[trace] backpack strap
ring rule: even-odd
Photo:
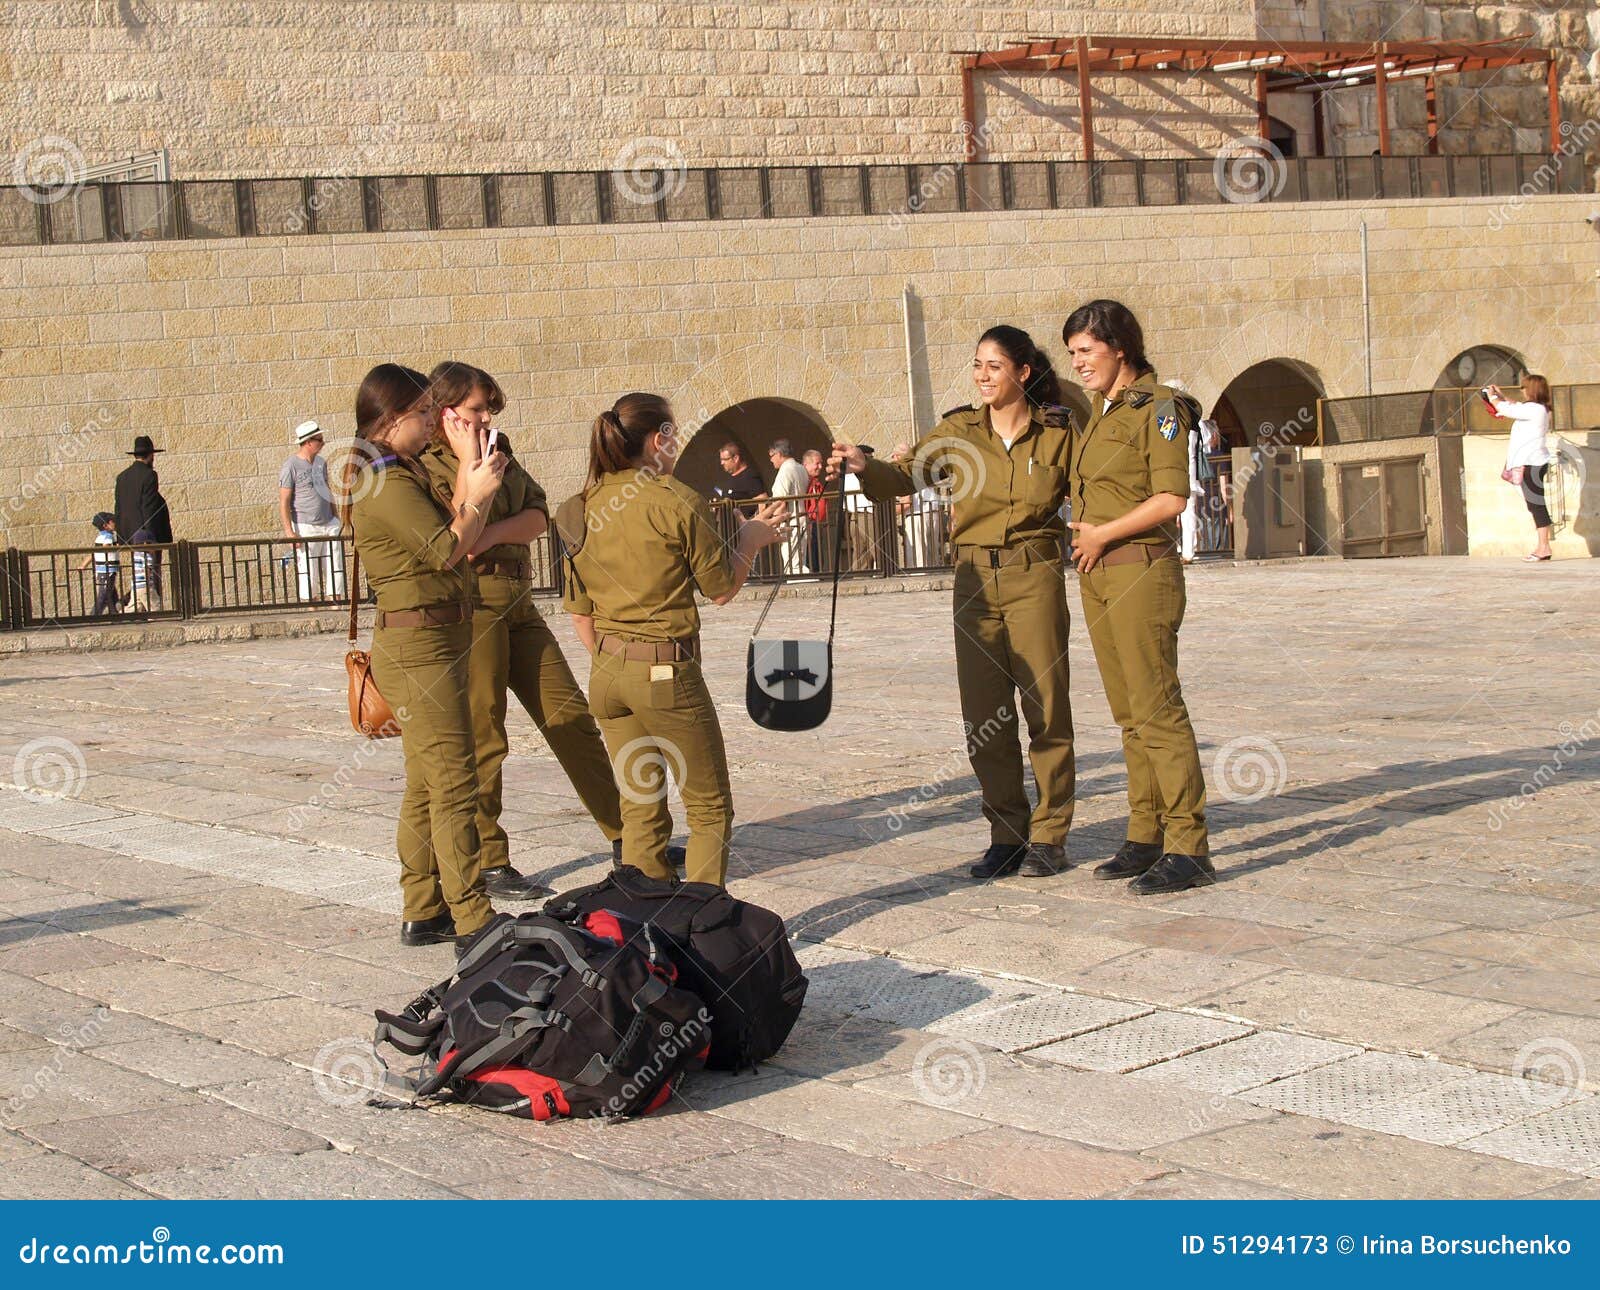
[[[524,1008],[509,1014],[502,1023],[500,1035],[470,1052],[458,1052],[430,1076],[418,1082],[414,1090],[416,1098],[429,1097],[455,1079],[465,1078],[487,1067],[504,1064],[528,1046],[534,1036],[550,1026],[562,1024],[559,1014],[539,1008]]]
[[[606,979],[591,968],[574,943],[583,934],[563,924],[548,926],[511,922],[506,925],[509,944],[544,943],[554,948],[567,962],[572,970],[579,973],[585,985],[591,988],[602,988]]]

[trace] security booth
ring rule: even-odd
[[[1235,559],[1267,559],[1312,554],[1307,498],[1307,448],[1296,445],[1275,445],[1267,441],[1254,448],[1232,449],[1232,504]]]
[[[1462,555],[1468,553],[1467,477],[1464,468],[1466,435],[1491,428],[1495,420],[1475,390],[1435,389],[1369,397],[1319,400],[1318,413],[1323,486],[1330,548],[1348,558],[1418,555]]]

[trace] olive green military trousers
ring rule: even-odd
[[[725,886],[733,808],[725,746],[718,719],[697,659],[659,665],[601,652],[594,655],[588,704],[604,735],[621,798],[623,853],[628,864],[657,879],[670,880],[674,874],[665,857],[673,825],[667,799],[672,782],[677,782],[689,829],[685,875],[688,881]]]
[[[954,605],[956,671],[969,759],[979,784],[993,844],[1065,843],[1074,811],[1075,763],[1067,649],[1069,622],[1062,563],[1045,555],[993,569],[982,549],[962,548],[955,564]],[[1038,800],[1030,811],[1019,739],[1019,713],[1026,726]]]
[[[371,656],[376,684],[400,721],[406,780],[397,836],[405,920],[426,920],[450,911],[458,934],[476,932],[494,913],[485,892],[480,867],[480,843],[476,824],[477,790],[471,714],[467,690],[471,624],[375,629]]]
[[[1099,565],[1079,578],[1085,618],[1110,710],[1121,731],[1126,766],[1129,808],[1126,839],[1139,843],[1160,843],[1167,852],[1189,855],[1209,855],[1204,784],[1195,736],[1180,689],[1177,665],[1177,636],[1187,604],[1182,566],[1176,557],[1168,554],[1147,562]]]
[[[477,579],[482,606],[474,616],[469,675],[469,689],[477,763],[477,826],[481,841],[482,867],[486,870],[510,864],[509,841],[500,821],[503,804],[503,766],[508,750],[507,726],[508,692],[515,695],[547,743],[609,844],[622,835],[619,796],[604,742],[584,696],[550,628],[532,600],[528,584],[497,574]]]

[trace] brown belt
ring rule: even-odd
[[[1101,566],[1111,566],[1134,563],[1151,564],[1160,559],[1175,556],[1178,550],[1172,542],[1164,542],[1158,543],[1148,543],[1130,542],[1103,552],[1098,562]]]
[[[1052,561],[1060,562],[1061,550],[1057,543],[1045,540],[1033,540],[1006,547],[992,547],[961,544],[957,546],[958,557],[982,567],[1001,568],[1017,564]]]
[[[597,647],[600,652],[620,656],[628,660],[665,663],[699,658],[699,642],[697,636],[662,642],[640,642],[628,641],[616,636],[609,635],[598,638]]]
[[[375,622],[376,627],[412,627],[446,625],[469,621],[473,612],[471,606],[463,603],[452,603],[441,605],[427,606],[416,610],[400,611],[376,611]]]
[[[480,575],[501,576],[515,579],[522,582],[531,581],[532,568],[530,559],[518,559],[482,558],[472,560],[470,564],[474,572]]]

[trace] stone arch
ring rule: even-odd
[[[1317,443],[1317,401],[1327,396],[1325,385],[1318,370],[1302,360],[1279,356],[1257,362],[1238,373],[1214,402],[1211,414],[1221,427],[1228,447],[1254,447],[1265,440],[1277,445],[1312,445]]]
[[[1432,384],[1435,389],[1479,388],[1490,383],[1508,387],[1520,385],[1528,370],[1526,362],[1514,351],[1502,345],[1482,344],[1472,346],[1460,352],[1447,362]]]
[[[1291,309],[1279,309],[1249,319],[1213,346],[1206,361],[1192,376],[1179,372],[1169,374],[1183,376],[1196,399],[1206,408],[1213,408],[1236,377],[1258,364],[1273,361],[1290,363],[1323,391],[1322,396],[1333,399],[1364,392],[1364,366],[1359,342],[1335,333],[1308,315]],[[1318,367],[1288,356],[1294,353],[1312,353],[1320,356]]]
[[[788,440],[797,459],[810,449],[825,451],[831,441],[830,427],[820,411],[806,403],[781,397],[761,396],[743,399],[720,410],[702,424],[680,453],[674,473],[679,480],[709,497],[724,477],[718,454],[725,443],[737,444],[745,460],[769,491],[773,475],[766,448],[778,437]]]
[[[1512,308],[1486,301],[1467,311],[1441,318],[1435,332],[1419,345],[1404,383],[1397,388],[1405,390],[1425,390],[1435,388],[1435,379],[1455,357],[1473,348],[1489,346],[1509,352],[1530,370],[1546,374],[1554,384],[1570,379],[1566,374],[1570,363],[1573,370],[1582,371],[1586,356],[1581,349],[1559,339],[1559,330],[1531,308]]]

